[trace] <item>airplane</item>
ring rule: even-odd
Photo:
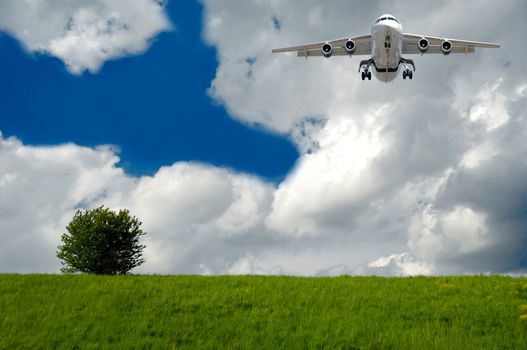
[[[299,57],[315,57],[350,56],[370,55],[369,59],[360,61],[359,70],[362,80],[371,80],[372,76],[370,69],[373,66],[375,75],[380,81],[387,82],[394,80],[401,65],[405,68],[402,74],[403,79],[412,79],[415,71],[415,64],[412,59],[404,58],[403,55],[423,54],[440,54],[447,55],[460,53],[465,54],[474,53],[476,48],[500,48],[499,44],[443,38],[432,36],[409,34],[403,32],[403,28],[399,20],[390,14],[386,14],[379,17],[374,23],[371,30],[371,34],[360,36],[333,40],[298,46],[277,49],[273,49],[271,53],[297,52]]]

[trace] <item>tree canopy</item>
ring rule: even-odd
[[[145,234],[140,228],[142,223],[135,217],[131,216],[128,210],[122,210],[115,212],[102,206],[91,210],[77,211],[72,220],[66,228],[67,232],[61,236],[62,244],[58,246],[57,257],[62,260],[63,267],[62,271],[68,273],[80,272],[98,274],[124,274],[143,263],[142,252],[145,246],[140,244],[140,237]]]

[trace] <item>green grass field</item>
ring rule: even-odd
[[[66,275],[0,275],[0,349],[170,349],[188,348],[273,349],[527,349],[527,319],[527,295],[527,279],[500,277],[375,278],[371,277],[307,278],[285,277],[115,276]]]

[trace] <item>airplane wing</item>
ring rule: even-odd
[[[499,48],[500,44],[452,39],[448,39],[437,37],[404,33],[403,36],[403,47],[402,54],[438,54],[442,53],[441,45],[447,39],[452,45],[451,53],[464,53],[462,54],[474,53],[476,48]],[[423,38],[427,39],[429,43],[429,48],[423,52],[418,48],[418,42]]]
[[[352,55],[371,55],[371,35],[365,35],[356,37],[332,40],[325,42],[321,42],[298,46],[275,49],[271,50],[274,53],[293,52],[297,52],[299,57],[309,57],[324,56],[322,50],[322,46],[327,43],[331,44],[333,48],[332,56],[347,56],[351,55],[345,49],[345,45],[348,40],[351,40],[355,42],[356,46],[355,50]]]

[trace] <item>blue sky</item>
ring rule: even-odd
[[[229,167],[239,171],[251,173],[276,181],[282,179],[293,165],[298,156],[295,147],[285,135],[272,134],[258,127],[249,127],[234,120],[206,94],[217,67],[215,49],[204,44],[201,37],[202,25],[202,5],[192,1],[170,1],[165,8],[176,29],[157,36],[152,46],[145,54],[107,62],[97,74],[86,72],[80,76],[70,74],[59,59],[39,54],[28,55],[16,40],[6,35],[0,35],[0,51],[3,55],[0,70],[0,128],[5,136],[15,136],[27,144],[42,145],[70,142],[87,146],[110,144],[120,147],[121,165],[132,175],[153,174],[161,166],[170,165],[177,161],[191,160]]]

